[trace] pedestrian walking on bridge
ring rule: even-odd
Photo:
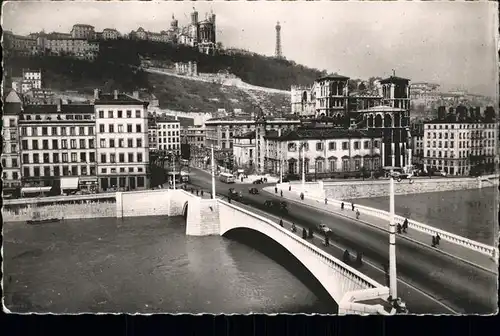
[[[341,204],[341,210],[344,210],[345,205],[343,201]]]
[[[325,200],[325,205],[327,205],[328,201],[328,200],[325,196],[324,202]]]
[[[302,233],[302,237],[303,239],[307,239],[307,233],[305,228],[303,228]]]
[[[278,188],[276,186],[275,188],[275,194],[279,193],[278,192]]]
[[[280,194],[282,198],[283,196],[283,191],[281,189]]]
[[[359,219],[360,215],[359,209],[357,209],[356,212],[356,219]]]
[[[404,233],[407,233],[408,226],[408,222],[409,223],[407,218],[406,217],[403,223],[402,228],[402,229]]]
[[[282,228],[283,226],[284,228],[283,221],[281,218],[279,224]]]
[[[355,211],[355,206],[353,202],[352,205],[352,211]]]
[[[291,191],[291,185],[289,185],[289,191]]]

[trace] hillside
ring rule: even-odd
[[[4,63],[7,77],[22,75],[22,68],[42,69],[44,86],[56,91],[77,91],[83,94],[92,95],[94,88],[99,88],[107,92],[117,89],[128,92],[139,89],[143,89],[156,95],[159,100],[161,108],[183,111],[204,112],[211,112],[221,108],[228,110],[239,108],[245,111],[251,111],[257,103],[273,114],[288,111],[290,106],[290,94],[271,93],[211,83],[195,81],[189,79],[144,72],[134,65],[127,65],[101,57],[96,62],[91,62],[64,57],[47,56],[33,57],[16,57],[6,58]],[[11,85],[8,77],[5,85]]]

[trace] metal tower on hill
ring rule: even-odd
[[[275,26],[276,32],[276,43],[275,56],[278,58],[282,58],[281,38],[281,27],[279,22],[278,20],[276,27]]]

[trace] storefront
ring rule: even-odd
[[[76,193],[79,189],[79,177],[62,177],[60,180],[60,186],[61,194],[65,195],[72,194]]]
[[[79,188],[82,192],[83,193],[88,194],[92,194],[97,192],[98,188],[98,178],[95,176],[83,176],[79,178]]]

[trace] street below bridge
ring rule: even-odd
[[[493,314],[497,308],[497,275],[470,265],[454,258],[404,239],[397,239],[397,250],[398,294],[405,301],[411,313],[420,314]],[[296,202],[289,202],[287,214],[271,212],[264,206],[264,202],[271,199],[282,200],[279,195],[269,194],[261,189],[271,184],[226,184],[216,180],[216,193],[227,199],[230,187],[243,194],[241,202],[232,202],[277,222],[282,218],[288,229],[293,221],[299,228],[297,234],[301,234],[300,227],[314,228],[321,223],[328,225],[333,231],[329,247],[323,246],[323,237],[317,232],[311,242],[341,260],[343,253],[346,249],[353,255],[358,251],[362,252],[364,264],[358,270],[380,283],[388,286],[388,263],[389,237],[386,233],[352,219],[339,216]],[[191,167],[190,181],[193,186],[206,191],[211,191],[211,174]],[[253,195],[247,191],[253,187],[259,188],[259,194]]]

